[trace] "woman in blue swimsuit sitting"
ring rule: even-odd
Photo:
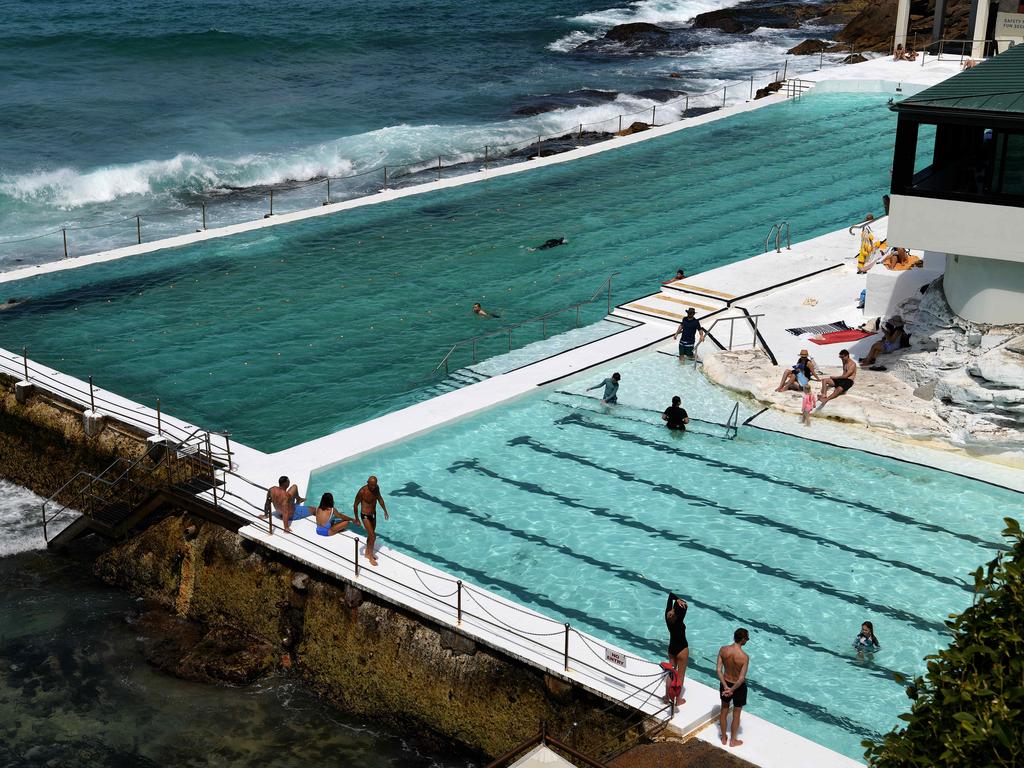
[[[335,509],[333,495],[329,493],[323,493],[319,506],[313,509],[316,519],[316,531],[318,535],[325,536],[335,535],[346,529],[349,524],[355,519],[339,512]]]

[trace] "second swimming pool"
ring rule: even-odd
[[[969,572],[998,552],[1002,517],[1021,499],[1010,491],[909,464],[744,427],[734,440],[723,439],[723,427],[697,422],[687,434],[669,433],[658,416],[677,393],[692,416],[716,423],[727,419],[733,400],[671,356],[652,354],[571,379],[564,385],[398,445],[313,474],[310,496],[329,490],[341,500],[376,473],[393,517],[380,530],[384,543],[656,661],[666,652],[667,636],[662,614],[669,589],[689,600],[690,676],[711,685],[716,652],[740,625],[751,632],[751,711],[851,757],[862,757],[861,739],[889,730],[910,703],[892,673],[921,673],[924,656],[948,644],[943,619],[971,604]],[[622,372],[619,406],[605,407],[584,391],[615,369]],[[883,650],[872,660],[858,659],[850,645],[864,620],[872,620]]]
[[[586,299],[616,270],[614,298],[619,303],[651,292],[680,266],[692,273],[758,254],[770,224],[789,219],[795,239],[835,230],[876,209],[888,184],[895,121],[883,94],[828,93],[771,106],[573,162],[214,241],[6,284],[2,297],[24,300],[0,312],[0,345],[82,378],[94,374],[97,385],[152,406],[158,396],[167,411],[210,429],[231,429],[236,440],[266,451],[279,450],[421,400],[431,393],[423,381],[454,342]],[[507,352],[507,337],[501,333],[478,347],[482,357]],[[580,313],[584,326],[605,315],[604,296]],[[513,333],[515,347],[539,339],[542,325]],[[547,323],[548,335],[574,327],[575,312]],[[469,309],[477,300],[502,317],[491,321],[474,316]],[[529,249],[559,235],[569,242],[550,251]],[[468,348],[452,367],[469,364]]]

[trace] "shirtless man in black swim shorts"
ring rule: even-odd
[[[380,490],[376,476],[370,476],[366,484],[356,494],[353,507],[356,522],[367,530],[366,555],[369,562],[376,567],[378,563],[374,554],[374,547],[376,540],[375,530],[377,521],[376,514],[376,506],[379,501],[386,521],[390,518]]]
[[[742,708],[747,704],[747,691],[746,678],[749,665],[749,657],[742,648],[749,639],[748,630],[739,627],[734,633],[734,644],[721,647],[716,662],[716,670],[720,683],[721,710],[720,715],[720,738],[723,745],[727,744],[733,747],[739,746],[744,743],[737,738],[739,730]],[[730,704],[733,708],[733,718],[730,738],[727,739],[727,723]]]
[[[847,393],[853,386],[858,370],[857,364],[853,360],[848,351],[844,349],[838,353],[843,366],[842,374],[838,377],[832,377],[826,376],[821,378],[821,392],[818,398],[818,408],[823,407],[828,401]],[[829,387],[833,390],[831,394],[826,394]]]

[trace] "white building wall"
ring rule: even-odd
[[[952,310],[958,315],[973,322],[993,324],[1024,323],[1024,265],[1009,261],[952,254],[947,254],[945,275],[943,283],[945,296]]]
[[[961,254],[982,258],[1017,262],[1020,269],[1024,270],[1024,208],[1020,207],[955,201],[904,195],[891,195],[888,244],[909,248]]]

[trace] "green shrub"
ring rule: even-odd
[[[910,713],[899,716],[907,723],[876,741],[863,741],[869,765],[879,768],[939,767],[1024,766],[1024,537],[1018,522],[1007,517],[1004,533],[1011,551],[1001,553],[988,565],[975,571],[975,598],[972,606],[946,623],[954,638],[949,648],[927,658],[927,674],[910,682],[906,692],[914,701]]]

